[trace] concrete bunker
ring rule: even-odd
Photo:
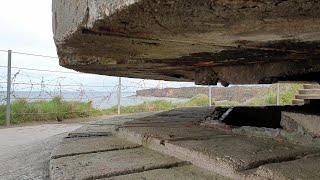
[[[114,76],[175,81],[189,81],[204,85],[213,85],[219,82],[225,86],[232,84],[268,84],[280,81],[305,81],[320,82],[320,1],[305,1],[289,0],[285,1],[271,0],[242,0],[238,1],[228,0],[213,1],[209,0],[162,0],[158,1],[148,0],[120,1],[115,0],[103,1],[88,0],[82,1],[53,0],[53,31],[61,66],[83,72]],[[317,106],[312,103],[308,105],[289,107],[235,107],[222,120],[227,124],[238,126],[250,126],[276,128],[280,127],[281,112],[286,110],[302,111],[308,113],[318,112]]]

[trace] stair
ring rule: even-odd
[[[303,89],[299,90],[299,94],[296,95],[294,100],[292,102],[293,105],[302,105],[309,101],[310,100],[320,100],[320,85],[318,84],[305,84],[304,86],[303,84]]]
[[[320,89],[302,89],[304,90],[299,90],[299,94],[302,95],[311,95],[311,94],[315,95],[319,95],[320,97]]]
[[[304,89],[320,89],[320,85],[318,84],[307,84],[303,85],[304,87]]]
[[[304,100],[296,99],[295,98],[292,102],[293,105],[300,105],[304,104]]]
[[[320,99],[320,95],[314,94],[308,94],[306,95],[296,95],[295,98],[297,99],[304,100],[319,99]]]

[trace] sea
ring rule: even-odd
[[[62,97],[63,100],[68,101],[92,102],[94,107],[98,109],[103,109],[110,108],[118,104],[118,97],[117,93],[103,92],[80,92],[82,91],[76,92],[51,92],[35,91],[31,92],[23,91],[19,91],[11,93],[11,102],[18,101],[16,100],[24,99],[30,102],[39,101],[48,101],[55,97]],[[178,98],[156,97],[151,97],[137,96],[135,92],[122,92],[121,95],[120,102],[121,106],[127,106],[136,105],[140,104],[144,102],[159,100],[164,100],[169,101],[174,103],[178,103],[190,100],[186,98]],[[0,91],[0,104],[6,104],[6,91]]]

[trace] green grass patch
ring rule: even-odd
[[[11,106],[12,119],[11,124],[18,124],[24,122],[42,121],[46,121],[57,120],[57,117],[64,119],[74,118],[81,117],[88,117],[92,115],[94,109],[92,106],[92,102],[88,102],[86,103],[82,102],[68,101],[64,101],[60,98],[56,97],[49,101],[43,101],[29,102],[23,99],[13,102]],[[0,125],[2,125],[6,122],[4,121],[5,117],[6,106],[2,105],[0,108]]]
[[[51,101],[43,101],[29,102],[25,100],[19,100],[12,103],[12,124],[16,124],[35,121],[56,121],[57,117],[64,119],[87,117],[105,115],[112,115],[117,114],[117,105],[108,109],[99,110],[94,108],[91,102],[65,101],[58,97],[54,97]],[[200,94],[185,102],[179,103],[173,103],[169,101],[161,100],[152,101],[132,106],[121,106],[121,113],[126,114],[145,112],[165,111],[177,108],[188,107],[208,106],[209,102],[208,95]],[[230,101],[218,102],[212,102],[217,106],[246,106],[269,105],[275,105],[277,99],[276,95],[277,89],[277,85],[272,85],[266,92],[261,95],[251,99],[244,103]],[[280,105],[284,105],[291,104],[295,96],[302,87],[302,84],[281,84],[280,88]],[[0,125],[4,125],[5,113],[6,107],[2,104],[0,107]]]
[[[251,99],[244,103],[243,105],[250,106],[272,105],[276,105],[277,103],[277,84],[274,84],[270,86],[270,88],[266,92],[261,95]],[[303,88],[303,84],[289,84],[284,83],[280,84],[280,93],[279,95],[280,105],[291,105],[293,100],[295,99],[295,95],[297,95],[299,90]]]

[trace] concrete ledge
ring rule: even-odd
[[[307,114],[288,112],[282,112],[282,117],[281,124],[284,129],[289,132],[297,132],[302,134],[306,133],[311,135],[315,137],[320,137],[320,116],[318,115]]]
[[[86,125],[74,131],[69,133],[68,136],[70,138],[84,137],[101,136],[111,136],[114,131],[115,133],[116,127],[112,125],[108,126],[100,125]]]
[[[72,156],[83,154],[112,151],[118,150],[129,149],[140,147],[141,146],[127,141],[123,139],[121,139],[114,137],[92,137],[90,138],[71,139],[65,141],[61,144],[53,151],[51,155],[51,159],[55,159],[63,157]]]

